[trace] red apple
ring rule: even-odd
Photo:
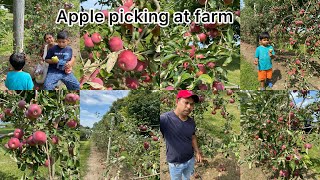
[[[125,0],[123,4],[125,6],[129,8],[133,5],[133,0]]]
[[[14,133],[14,137],[18,139],[21,139],[23,137],[24,133],[22,129],[15,129]]]
[[[311,149],[312,148],[312,144],[308,143],[307,143],[303,146],[307,149]]]
[[[167,90],[175,90],[173,86],[168,86],[164,89]]]
[[[77,121],[73,120],[69,120],[67,123],[67,126],[70,128],[76,128],[77,126]]]
[[[18,103],[18,107],[21,109],[24,109],[26,104],[26,101],[22,100],[21,99]]]
[[[144,142],[143,146],[144,144],[144,149],[147,150],[148,150],[150,146],[149,142]]]
[[[41,115],[42,111],[39,105],[37,104],[31,104],[28,108],[28,115],[33,118],[37,118]]]
[[[13,116],[13,113],[11,112],[11,108],[7,108],[4,110],[4,114],[7,116]]]
[[[198,39],[198,41],[203,42],[206,40],[206,34],[202,33],[201,33],[197,35]]]
[[[140,125],[139,128],[140,131],[147,131],[147,126],[145,125]]]
[[[53,135],[51,138],[52,142],[52,144],[58,144],[59,142],[59,138],[57,136]]]
[[[20,140],[17,138],[14,137],[12,138],[8,141],[8,145],[9,149],[15,149],[19,148],[20,144]]]
[[[233,3],[233,0],[224,0],[224,3],[225,5],[229,5]]]
[[[94,47],[94,44],[91,38],[89,37],[84,39],[84,43],[86,47],[90,48]]]
[[[70,93],[65,96],[65,101],[70,104],[76,104],[80,99],[80,98],[78,94]]]
[[[96,32],[97,33],[93,33],[91,37],[93,43],[97,44],[101,42],[102,38],[100,34]]]
[[[117,60],[118,65],[121,69],[125,71],[129,71],[134,70],[137,65],[138,62],[137,57],[132,51],[128,50],[125,50],[121,52],[118,57],[118,62]]]
[[[201,29],[201,27],[194,22],[193,21],[190,25],[190,32],[192,33],[196,33],[200,31]]]
[[[32,138],[35,143],[39,145],[45,144],[47,140],[47,137],[45,132],[41,131],[36,131],[35,133],[34,131]]]
[[[31,137],[30,135],[26,141],[28,145],[29,144],[31,146],[37,145],[36,144],[36,142],[34,140],[32,134]]]
[[[211,88],[218,90],[224,90],[224,86],[222,82],[215,81],[213,84],[213,87]]]
[[[109,11],[107,10],[102,10],[101,11],[104,15],[106,19],[108,16]]]
[[[118,51],[123,49],[123,42],[121,38],[119,37],[113,36],[115,37],[110,38],[109,42],[108,42],[110,50],[113,52]]]
[[[158,141],[159,140],[157,136],[152,136],[153,141]]]
[[[232,97],[229,101],[230,103],[234,103],[235,101]]]

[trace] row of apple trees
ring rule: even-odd
[[[287,80],[285,85],[289,88],[308,89],[314,89],[315,85],[318,89],[316,82],[310,83],[310,78],[315,77],[319,77],[319,57],[320,51],[318,47],[320,46],[319,25],[320,27],[319,20],[320,1],[316,0],[293,0],[289,2],[284,0],[275,1],[271,0],[244,0],[244,7],[242,10],[242,22],[241,27],[243,36],[242,40],[251,44],[257,44],[257,37],[261,32],[268,31],[271,35],[271,40],[277,52],[289,52],[294,54],[286,58],[285,57],[286,67],[286,72]]]
[[[105,154],[107,169],[104,176],[108,179],[117,177],[120,178],[137,178],[148,177],[151,179],[160,179],[159,173],[160,169],[160,161],[159,156],[160,152],[159,137],[159,109],[160,105],[159,96],[160,92],[146,91],[130,91],[127,97],[118,100],[113,103],[109,110],[98,123],[95,123],[93,127],[92,140],[96,145],[99,150]]]
[[[320,104],[318,100],[320,93],[305,91],[294,92],[296,93],[285,91],[245,91],[241,92],[241,133],[239,141],[245,148],[244,153],[243,162],[248,163],[249,167],[260,166],[269,174],[269,178],[275,178],[290,179],[299,177],[301,178],[306,177],[309,168],[319,157],[318,152],[315,158],[309,155],[309,151],[320,146],[320,133],[319,118]]]

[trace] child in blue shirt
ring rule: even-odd
[[[261,86],[260,90],[265,90],[265,84],[267,84],[271,89],[272,85],[271,79],[272,77],[272,61],[271,61],[275,56],[274,48],[270,45],[270,36],[268,32],[264,32],[259,35],[259,42],[260,46],[257,47],[255,54],[255,59],[254,64],[258,66],[258,79],[260,82]]]
[[[5,82],[5,86],[10,90],[33,90],[34,85],[31,77],[29,73],[23,72],[22,69],[24,67],[25,63],[25,57],[24,53],[15,53],[11,55],[9,59],[11,65],[14,69],[14,71],[11,71],[7,73],[7,76]]]
[[[73,54],[72,49],[69,45],[68,47],[69,39],[67,33],[64,31],[62,31],[57,34],[57,45],[54,46],[48,50],[47,55],[44,60],[48,63],[49,63],[48,71],[46,79],[44,83],[44,89],[47,90],[54,90],[56,85],[60,79],[64,84],[65,84],[68,90],[79,90],[80,88],[80,83],[75,77],[72,72],[72,66],[74,63],[74,58],[72,58]],[[58,58],[58,61],[55,60],[55,58]]]

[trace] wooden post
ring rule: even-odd
[[[108,143],[107,155],[106,164],[109,164],[109,160],[111,145],[111,135],[110,134],[111,134],[113,130],[114,118],[116,117],[112,116],[111,119],[111,124],[110,122],[111,125],[110,132],[109,136]]]
[[[14,0],[13,5],[13,20],[14,42],[13,41],[14,47],[14,52],[20,53],[23,52],[24,31],[24,20],[25,4],[25,0]]]

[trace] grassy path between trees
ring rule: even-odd
[[[85,165],[80,165],[83,166],[87,166],[86,168],[87,170],[85,174],[85,176],[80,176],[85,180],[102,180],[104,179],[103,175],[105,171],[104,161],[103,157],[104,157],[98,150],[96,146],[95,146],[93,142],[90,142],[90,151],[89,156],[84,155],[84,157],[88,157]]]

